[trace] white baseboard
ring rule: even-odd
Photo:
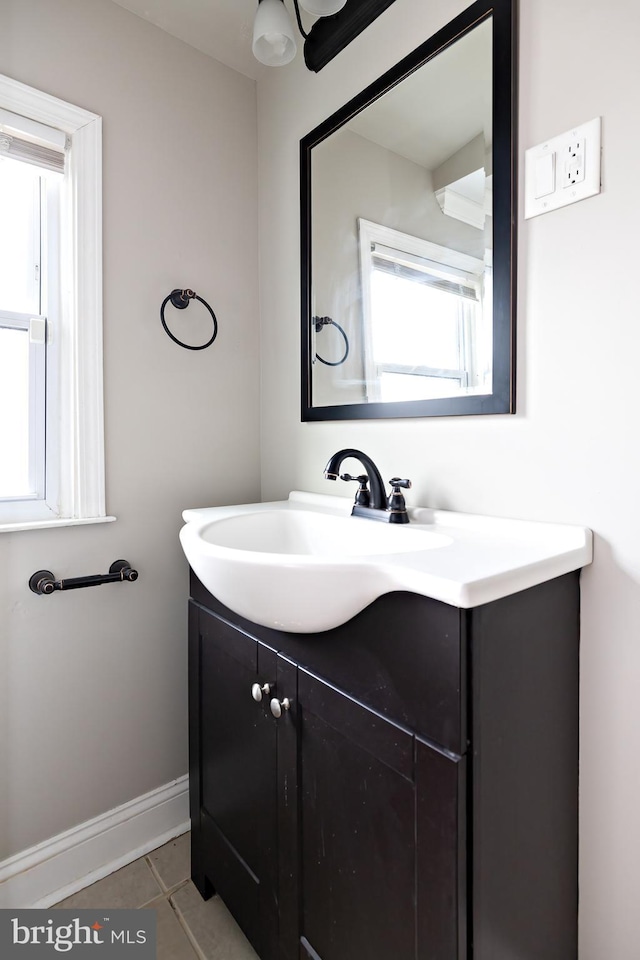
[[[178,779],[16,855],[0,863],[0,908],[47,908],[189,830],[188,779],[186,775]]]

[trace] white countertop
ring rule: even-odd
[[[399,589],[417,593],[464,609],[499,599],[585,566],[592,561],[592,533],[586,527],[488,517],[426,508],[409,508],[410,523],[400,528],[351,515],[351,499],[294,491],[286,501],[184,510],[183,517],[187,525],[180,534],[184,550],[196,573],[214,595],[232,609],[254,621],[282,629],[306,632],[328,629],[349,619],[380,595]],[[341,543],[334,552],[328,549],[304,553],[270,552],[269,548],[236,549],[206,541],[215,538],[212,525],[229,518],[265,513],[273,515],[275,511],[301,511],[319,516],[349,518],[341,524]],[[375,552],[376,537],[393,538],[408,546]],[[357,543],[362,533],[375,545],[351,554],[349,542]]]

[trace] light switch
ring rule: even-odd
[[[556,156],[555,152],[548,152],[536,158],[535,169],[535,182],[534,195],[535,199],[539,199],[555,192],[555,170]]]

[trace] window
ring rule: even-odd
[[[0,343],[0,531],[111,519],[105,516],[102,384],[101,224],[101,119],[92,114],[0,75]]]
[[[490,269],[487,256],[482,260],[365,220],[359,220],[361,269],[363,284],[366,389],[368,399],[385,402],[429,399],[491,392],[491,325],[487,321],[490,294]]]
[[[47,213],[50,208],[54,218],[58,203],[59,185],[53,175],[45,177],[42,167],[10,158],[9,149],[16,141],[5,133],[0,133],[0,209],[3,215],[0,230],[0,451],[0,497],[5,504],[15,500],[43,500],[46,494],[45,448],[46,442],[46,336],[48,256],[47,237],[55,234],[57,224],[48,222]],[[5,130],[11,115],[0,111]]]

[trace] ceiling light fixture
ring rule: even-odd
[[[297,48],[293,26],[283,0],[258,0],[258,7],[254,23],[252,53],[261,62],[269,66],[279,66],[286,65],[294,58]],[[300,32],[305,40],[309,37],[302,25],[299,6],[307,12],[319,17],[333,16],[345,6],[347,0],[293,0],[296,18]]]
[[[396,0],[292,0],[298,28],[304,40],[304,59],[309,70],[318,72],[388,7]],[[295,56],[297,46],[294,28],[286,7],[284,0],[259,0],[254,25],[252,50],[257,60],[269,66],[281,66],[290,62]],[[305,32],[301,19],[300,8],[318,18],[309,31]]]

